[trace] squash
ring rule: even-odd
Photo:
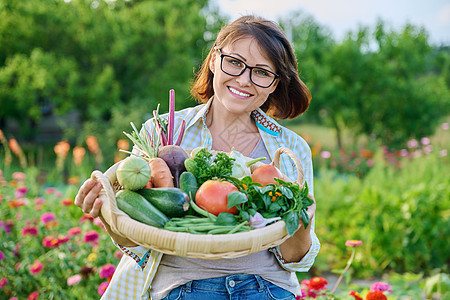
[[[116,171],[117,180],[120,185],[125,189],[133,191],[139,189],[143,188],[150,180],[151,172],[150,166],[146,160],[140,157],[136,156],[129,156],[120,163]]]

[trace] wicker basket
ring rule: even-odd
[[[279,245],[289,237],[286,230],[284,221],[280,221],[262,228],[240,233],[212,235],[212,234],[203,235],[180,232],[174,232],[147,225],[134,220],[127,215],[118,208],[116,203],[115,194],[120,188],[116,179],[116,171],[120,161],[108,169],[104,174],[99,171],[94,171],[91,177],[101,182],[103,186],[100,196],[103,202],[101,210],[102,219],[108,224],[113,232],[138,244],[166,254],[206,259],[234,258],[258,252]],[[279,168],[279,158],[282,153],[287,153],[297,166],[298,176],[296,182],[301,184],[303,181],[303,169],[300,161],[290,149],[282,147],[276,150],[272,164]]]

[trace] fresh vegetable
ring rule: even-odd
[[[116,200],[118,208],[135,220],[148,225],[160,228],[162,228],[169,219],[160,211],[156,208],[150,203],[142,196],[134,191],[126,190],[121,190],[116,193]]]
[[[156,123],[151,132],[144,123],[142,133],[141,135],[135,126],[131,121],[131,124],[133,130],[131,134],[124,132],[125,135],[134,143],[134,147],[142,153],[138,154],[127,151],[121,150],[122,151],[143,158],[148,161],[151,171],[151,185],[155,187],[173,187],[173,179],[170,170],[165,161],[157,157],[158,148],[161,142],[159,137],[161,136],[157,132],[157,128]]]
[[[179,187],[179,178],[182,173],[186,170],[184,162],[188,157],[187,153],[179,146],[175,145],[168,145],[160,148],[158,152],[158,157],[165,161],[172,175],[175,187]]]
[[[275,178],[282,179],[283,179],[283,175],[279,169],[272,165],[268,164],[269,165],[262,165],[255,169],[251,176],[253,180],[253,182],[259,183],[265,186],[268,184],[274,184],[276,183]]]
[[[198,189],[198,186],[197,181],[195,177],[191,172],[185,171],[180,176],[179,182],[180,188],[183,191],[187,194],[188,194],[190,200],[193,201],[195,200],[195,196]]]
[[[241,180],[230,178],[234,185],[238,187],[239,191],[230,193],[228,197],[228,207],[234,206],[238,208],[239,214],[243,219],[250,220],[251,216],[255,217],[258,212],[266,219],[280,217],[286,224],[286,228],[289,235],[293,235],[300,225],[300,219],[305,229],[308,225],[310,220],[306,209],[315,202],[309,198],[309,190],[306,181],[301,187],[298,183],[292,182],[288,182],[281,179],[275,178],[275,183],[270,183],[263,187],[260,183],[253,182],[252,177],[246,177]]]
[[[235,178],[240,179],[244,178],[246,176],[251,176],[250,166],[255,163],[266,159],[265,157],[257,158],[252,160],[248,160],[243,154],[235,150],[233,150],[227,155],[231,158],[235,158],[232,168],[232,172],[231,176]]]
[[[142,196],[155,207],[167,216],[170,217],[180,217],[185,216],[190,206],[190,202],[187,194],[178,188],[170,187],[160,188],[142,189],[135,191]]]
[[[165,161],[169,168],[172,175],[175,187],[179,187],[179,175],[186,170],[184,165],[184,161],[188,158],[188,154],[180,146],[184,134],[185,126],[185,120],[182,120],[180,131],[177,141],[175,143],[174,141],[175,95],[174,89],[170,90],[169,111],[167,130],[165,133],[159,117],[158,112],[154,112],[155,116],[154,117],[160,130],[161,146],[157,152],[157,156]]]
[[[234,191],[239,191],[231,182],[220,180],[208,180],[201,185],[198,190],[195,197],[195,201],[198,206],[204,209],[210,213],[218,216],[222,212],[227,212],[233,214],[235,214],[238,210],[236,206],[228,208],[228,194]]]
[[[142,188],[147,184],[150,179],[151,175],[151,170],[149,164],[142,158],[135,156],[129,156],[122,161],[117,168],[116,173],[118,183],[126,189],[131,190],[136,190]]]
[[[215,156],[207,150],[203,148],[198,150],[193,159],[188,159],[184,162],[187,170],[193,173],[197,180],[198,185],[202,185],[205,181],[213,179],[225,179],[231,176],[234,158],[229,158],[227,154],[222,152],[218,152]]]
[[[164,228],[171,231],[192,233],[197,234],[230,234],[239,232],[243,232],[251,230],[246,221],[238,223],[233,215],[226,213],[220,213],[218,217],[202,209],[192,202],[192,207],[196,213],[202,217],[198,217],[189,215],[182,218],[171,218],[166,224]]]
[[[256,229],[259,228],[265,227],[267,225],[273,222],[277,221],[281,219],[281,217],[276,217],[267,219],[262,216],[259,212],[255,212],[257,213],[253,216],[250,216],[249,222],[249,226],[250,226]]]

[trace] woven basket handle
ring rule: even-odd
[[[279,168],[279,162],[281,154],[286,154],[292,159],[296,166],[297,170],[297,175],[298,173],[297,179],[295,182],[299,184],[301,186],[303,185],[304,177],[304,173],[303,169],[302,164],[299,158],[295,155],[293,151],[288,148],[284,147],[281,147],[276,150],[272,161],[270,164],[278,168]]]
[[[100,193],[100,197],[103,202],[101,209],[101,218],[109,225],[111,230],[118,235],[123,236],[120,232],[117,226],[117,217],[124,214],[118,207],[116,202],[115,193],[112,185],[115,181],[115,178],[108,178],[112,176],[114,177],[119,163],[116,163],[103,174],[103,173],[97,170],[93,171],[91,175],[91,178],[101,183],[103,187]]]

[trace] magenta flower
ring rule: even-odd
[[[74,227],[68,230],[68,232],[69,236],[73,236],[77,235],[81,233],[81,231],[80,227]]]
[[[0,261],[4,260],[5,258],[5,256],[3,252],[1,250],[0,253]]]
[[[56,216],[51,212],[48,212],[44,213],[41,217],[41,222],[44,224],[46,224],[50,222],[55,220],[56,218]]]
[[[28,192],[28,188],[26,187],[19,187],[21,188],[17,188],[15,192],[15,197],[18,198],[23,198],[26,194]]]
[[[63,244],[69,241],[69,237],[67,236],[62,235],[64,236],[59,236],[58,239],[58,245]]]
[[[2,288],[8,283],[8,279],[6,278],[0,278],[0,288]]]
[[[39,297],[39,293],[37,292],[33,292],[30,294],[29,295],[27,299],[30,300],[37,300]]]
[[[37,198],[34,200],[34,204],[37,205],[41,205],[45,203],[45,199],[41,198]]]
[[[111,264],[107,264],[103,266],[102,266],[99,273],[101,279],[102,278],[111,278],[115,271],[115,266]]]
[[[43,266],[39,260],[35,260],[35,262],[31,265],[29,269],[31,274],[38,274],[43,268]]]
[[[362,245],[362,241],[358,240],[347,240],[345,244],[345,246],[349,246],[353,247]]]
[[[81,275],[77,274],[72,276],[67,279],[67,283],[69,286],[78,284],[81,280],[82,279]]]
[[[107,288],[109,284],[109,282],[105,281],[107,282],[103,282],[99,285],[98,289],[98,293],[101,295],[103,295]]]
[[[383,292],[387,291],[388,292],[392,292],[392,286],[388,285],[387,283],[381,282],[376,282],[370,286],[370,291],[379,291]]]
[[[86,243],[91,242],[96,242],[98,240],[99,236],[99,235],[95,230],[91,230],[87,232],[86,233],[84,236],[84,240]]]
[[[42,245],[47,248],[56,248],[59,244],[59,239],[52,236],[47,236],[46,238],[45,236],[42,242]]]
[[[27,225],[23,227],[22,232],[21,232],[23,236],[29,235],[32,236],[36,236],[38,233],[38,228],[35,226]]]

